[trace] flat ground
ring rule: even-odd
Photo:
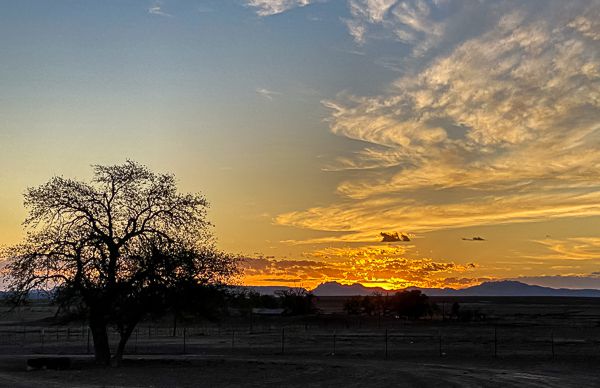
[[[57,387],[255,387],[263,386],[284,387],[325,387],[334,386],[357,387],[389,387],[393,386],[412,387],[591,387],[600,385],[600,375],[594,363],[536,362],[466,362],[448,361],[428,362],[386,361],[285,357],[263,357],[259,358],[233,357],[205,357],[185,356],[181,357],[142,357],[128,359],[121,368],[104,368],[94,366],[89,358],[75,357],[73,369],[65,371],[25,371],[23,367],[25,360],[21,357],[0,359],[0,385],[14,388],[41,386],[50,388]]]
[[[319,307],[327,314],[310,317],[237,317],[217,322],[181,321],[174,333],[171,319],[141,323],[129,343],[124,365],[118,368],[95,366],[89,353],[87,329],[83,323],[61,324],[52,318],[54,308],[40,302],[13,312],[0,314],[0,386],[13,387],[228,387],[251,386],[298,387],[340,386],[359,387],[375,386],[430,387],[583,387],[600,386],[600,301],[595,299],[567,298],[470,298],[458,300],[463,308],[479,309],[486,317],[484,321],[466,323],[453,321],[427,320],[409,322],[391,318],[349,316],[337,313],[344,300],[339,298],[323,298]],[[56,355],[69,356],[73,361],[71,370],[63,371],[26,371],[26,359]],[[449,306],[454,300],[437,300]]]

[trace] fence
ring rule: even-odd
[[[315,328],[303,325],[256,327],[250,330],[246,327],[190,326],[175,329],[163,326],[141,325],[133,332],[126,349],[126,354],[141,354],[262,355],[277,355],[359,357],[381,359],[448,357],[492,358],[497,357],[524,357],[551,358],[594,357],[600,355],[600,328],[506,327],[474,326],[437,327],[430,326],[373,329]],[[0,354],[93,354],[93,341],[87,326],[19,327],[0,327]],[[108,336],[113,347],[118,342],[118,333],[111,331]]]

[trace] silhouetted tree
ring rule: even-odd
[[[357,315],[361,313],[362,309],[361,304],[362,306],[363,299],[361,296],[357,295],[356,296],[352,296],[349,298],[345,300],[344,304],[343,309],[347,314],[352,315]]]
[[[362,300],[360,305],[361,307],[361,311],[365,314],[369,316],[373,315],[376,310],[376,305],[374,300],[374,296],[365,296]]]
[[[371,295],[373,303],[375,307],[375,314],[380,316],[385,315],[389,312],[390,308],[390,297],[381,293],[376,292]]]
[[[149,311],[153,316],[159,317],[167,313],[171,313],[173,320],[173,336],[176,336],[178,325],[178,321],[180,321],[186,316],[202,317],[211,320],[215,320],[226,313],[226,299],[227,293],[226,288],[218,284],[201,284],[193,280],[182,279],[175,287],[164,287],[158,291],[156,295],[149,299],[150,304]]]
[[[286,314],[293,315],[303,315],[315,313],[316,309],[314,302],[315,298],[314,294],[301,288],[284,290],[276,292],[276,296],[279,298],[281,307],[285,309]]]
[[[451,319],[455,318],[456,319],[458,320],[460,315],[460,305],[458,302],[454,302],[451,307],[450,318]]]
[[[227,294],[227,304],[242,315],[247,315],[251,313],[253,308],[261,308],[272,309],[283,308],[285,315],[302,315],[311,314],[317,312],[315,304],[315,295],[300,288],[296,289],[291,289],[276,291],[274,295],[267,295],[258,293],[258,292],[246,289],[238,289],[230,290]]]
[[[62,303],[77,302],[85,312],[93,337],[96,361],[108,365],[111,356],[107,328],[112,324],[116,325],[121,337],[115,355],[117,363],[122,356],[125,345],[139,320],[148,312],[158,312],[170,303],[169,297],[182,291],[182,285],[197,284],[217,284],[223,282],[236,273],[236,258],[216,250],[206,219],[207,201],[200,195],[178,193],[174,176],[170,174],[155,174],[144,166],[128,160],[124,165],[104,166],[93,166],[93,179],[90,183],[57,177],[38,187],[28,189],[25,195],[25,205],[30,213],[24,223],[28,231],[25,242],[8,249],[5,255],[12,258],[7,268],[11,290],[22,300],[32,288],[61,289]]]
[[[402,316],[411,319],[417,319],[427,314],[429,307],[429,298],[419,290],[412,290],[408,291],[397,292],[391,299],[391,309],[400,316]]]
[[[226,304],[230,307],[238,312],[242,315],[245,316],[251,313],[253,308],[264,308],[273,309],[281,307],[280,299],[274,295],[264,295],[252,290],[241,288],[237,289],[236,288],[228,290],[226,294]]]
[[[434,318],[434,316],[441,315],[442,311],[437,303],[433,303],[431,301],[428,305],[427,314],[432,321]]]
[[[231,289],[227,294],[227,306],[238,312],[243,316],[245,316],[251,313],[254,307],[263,307],[256,305],[260,299],[260,294],[254,291],[245,289]]]
[[[461,321],[462,322],[481,321],[485,320],[485,314],[481,313],[482,312],[478,309],[462,309],[462,308],[458,311],[456,319]]]

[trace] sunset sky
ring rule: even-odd
[[[118,164],[130,158],[161,172],[174,172],[183,191],[202,192],[211,203],[210,216],[220,248],[246,256],[244,284],[313,286],[329,280],[390,288],[412,286],[463,287],[494,279],[515,279],[551,287],[600,288],[600,1],[509,1],[281,0],[45,1],[3,1],[0,22],[0,245],[17,243],[23,235],[21,224],[26,214],[21,198],[26,187],[42,184],[55,174],[89,180],[92,164]],[[403,240],[382,242],[382,232]]]

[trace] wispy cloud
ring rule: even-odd
[[[274,96],[278,96],[283,94],[282,93],[275,91],[270,90],[265,88],[258,88],[255,90],[257,94],[269,100],[273,100]]]
[[[365,43],[370,30],[375,30],[385,34],[390,38],[415,46],[415,52],[422,52],[429,48],[442,38],[445,28],[444,23],[437,20],[432,16],[433,11],[447,8],[445,2],[433,1],[416,1],[412,2],[395,0],[350,0],[349,5],[352,19],[346,21],[348,31],[357,43],[361,44]]]
[[[351,19],[349,20],[345,20],[346,25],[348,29],[349,34],[353,37],[354,41],[359,44],[364,44],[366,39],[365,36],[367,31],[364,24],[356,21],[356,20]]]
[[[173,17],[173,15],[166,12],[162,9],[162,3],[160,2],[155,2],[152,6],[147,9],[148,13],[154,15],[165,17]]]
[[[256,13],[260,16],[269,16],[281,13],[289,10],[294,8],[306,6],[315,1],[313,0],[246,0],[246,5],[257,8]]]
[[[348,200],[327,206],[310,208],[306,210],[281,214],[274,219],[277,224],[322,231],[346,232],[340,235],[297,241],[303,243],[360,242],[372,242],[379,241],[381,228],[392,229],[402,225],[402,229],[414,233],[469,226],[537,221],[563,217],[584,217],[594,214],[600,214],[600,191],[578,195],[557,193],[543,194],[537,193],[476,197],[445,203],[430,203],[424,200],[406,199],[394,193],[367,200]]]
[[[544,220],[549,218],[600,215],[600,181],[597,174],[600,163],[600,98],[600,54],[594,16],[600,12],[598,3],[576,2],[549,2],[542,13],[528,5],[505,7],[503,1],[493,5],[479,4],[478,10],[486,20],[495,20],[482,31],[477,29],[447,50],[440,51],[414,71],[395,80],[384,93],[374,96],[358,96],[345,93],[323,103],[332,112],[329,121],[331,132],[340,136],[363,141],[366,145],[361,151],[341,157],[326,168],[332,171],[359,170],[337,186],[338,201],[334,204],[283,214],[275,219],[275,223],[317,230],[347,232],[343,235],[317,239],[310,242],[355,241],[375,241],[381,228],[420,232],[454,227]],[[449,6],[450,2],[416,2],[411,5],[388,1],[351,1],[354,15],[370,23],[384,23],[386,28],[414,31],[411,45],[432,47],[432,31],[426,32],[426,18],[433,18],[432,6]],[[455,29],[463,11],[459,8],[449,13],[449,20],[435,19],[446,28]]]
[[[536,240],[535,242],[542,245],[552,253],[539,255],[538,257],[543,259],[558,260],[588,261],[600,261],[600,237],[573,237],[575,238],[559,239],[548,238],[544,240]]]

